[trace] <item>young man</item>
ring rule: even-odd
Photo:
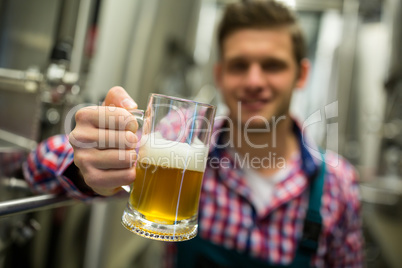
[[[184,267],[191,264],[200,267],[291,267],[362,267],[362,238],[356,174],[352,166],[335,153],[326,153],[322,159],[316,159],[307,148],[299,126],[288,113],[293,89],[304,87],[309,70],[309,64],[305,57],[304,39],[293,13],[276,1],[249,1],[229,5],[226,10],[220,26],[218,36],[220,55],[214,71],[217,84],[229,109],[229,118],[215,122],[214,141],[211,148],[210,161],[205,172],[199,210],[199,235],[191,241],[178,243],[178,264]],[[31,154],[26,167],[27,179],[35,189],[56,192],[65,192],[74,197],[86,199],[96,195],[110,196],[119,191],[122,185],[131,184],[135,178],[135,170],[128,156],[126,161],[118,160],[119,150],[131,154],[137,140],[135,123],[126,124],[122,131],[118,121],[131,116],[125,109],[136,108],[136,104],[122,88],[116,87],[110,90],[106,97],[104,106],[84,108],[76,113],[76,127],[69,136],[70,145],[66,136],[57,136],[40,145],[36,152]],[[105,126],[101,127],[98,120],[102,117],[115,119],[106,122]],[[337,167],[324,164],[338,159]],[[212,159],[226,159],[217,165],[212,163]],[[102,138],[111,143],[97,146]],[[115,105],[117,109],[110,109],[109,105]],[[96,146],[79,146],[92,143]],[[310,142],[308,148],[315,148]]]

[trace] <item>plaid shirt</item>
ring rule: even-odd
[[[258,213],[250,200],[251,190],[248,186],[242,169],[236,166],[235,160],[228,150],[211,147],[209,162],[205,172],[199,207],[199,235],[203,238],[223,247],[247,253],[254,257],[274,264],[287,265],[293,260],[303,228],[303,222],[308,204],[309,188],[309,180],[320,165],[320,160],[313,158],[311,151],[312,143],[307,143],[295,122],[294,130],[301,144],[300,158],[293,163],[295,167],[286,178],[277,184],[271,201],[263,213]],[[362,240],[359,197],[356,172],[348,162],[335,153],[326,152],[325,156],[327,167],[322,199],[321,212],[323,223],[318,250],[313,259],[313,265],[317,267],[362,267]],[[60,193],[66,192],[69,196],[83,200],[91,200],[91,196],[81,193],[63,173],[73,161],[73,151],[65,134],[51,138],[40,144],[36,150],[30,154],[24,166],[24,173],[27,180],[37,193],[47,192]],[[222,122],[216,122],[212,144],[219,143]],[[212,161],[214,159],[227,159],[225,167],[215,168]]]

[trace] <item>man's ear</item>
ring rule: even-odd
[[[300,64],[299,67],[298,77],[296,81],[296,88],[302,88],[306,85],[310,71],[310,63],[308,59],[303,59]]]
[[[214,75],[215,83],[218,89],[223,88],[221,87],[222,83],[222,71],[223,65],[222,67],[222,62],[216,62],[214,66]]]

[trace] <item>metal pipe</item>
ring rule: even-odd
[[[14,133],[9,132],[0,128],[0,135],[1,139],[11,144],[16,145],[21,148],[26,149],[24,150],[30,151],[36,148],[37,146],[37,142],[33,140]]]
[[[84,56],[84,51],[86,39],[91,18],[92,18],[94,9],[94,0],[81,0],[79,8],[78,13],[76,28],[72,53],[71,58],[70,67],[69,71],[79,74],[81,73],[81,69]]]
[[[43,75],[37,69],[33,68],[24,71],[12,69],[0,68],[0,86],[1,90],[6,90],[27,92],[36,93],[40,86],[40,84],[43,80]]]
[[[0,78],[10,79],[19,80],[24,80],[25,78],[25,71],[17,70],[10,69],[0,68]]]
[[[339,139],[338,143],[339,149],[339,153],[352,160],[353,156],[348,155],[348,151],[345,149],[349,147],[351,141],[356,134],[350,128],[352,124],[350,118],[351,102],[353,90],[353,79],[355,74],[353,71],[355,58],[356,42],[359,20],[358,12],[359,10],[359,0],[349,0],[344,2],[343,13],[344,20],[343,25],[342,41],[339,48],[339,61],[337,69],[337,81],[338,79],[336,95],[337,100],[342,100],[342,104],[339,108],[338,127]],[[356,158],[355,161],[359,161]]]
[[[76,201],[66,196],[57,195],[53,194],[49,194],[45,195],[42,195],[24,198],[13,200],[8,201],[0,202],[0,218],[18,214],[20,214],[32,212],[49,209],[64,206],[71,205],[75,203]]]
[[[0,77],[1,79],[20,80],[24,81],[29,80],[33,82],[42,82],[43,78],[43,76],[39,71],[38,69],[34,68],[30,68],[24,71],[20,70],[1,68],[0,69]]]
[[[14,191],[14,190],[22,192],[30,193],[30,189],[28,184],[25,180],[16,178],[15,177],[7,178],[1,178],[0,176],[0,186],[5,188],[6,191]]]

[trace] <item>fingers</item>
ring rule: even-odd
[[[136,118],[126,109],[136,109],[137,105],[130,97],[124,89],[120,87],[115,87],[110,89],[105,99],[104,106],[88,107],[82,108],[75,114],[76,126],[69,136],[70,142],[74,150],[74,163],[79,168],[85,183],[96,192],[102,195],[112,195],[119,191],[123,185],[129,185],[135,180],[135,169],[133,166],[136,159],[136,153],[133,149],[139,140],[135,134],[138,128]]]
[[[122,87],[117,86],[110,89],[107,94],[104,103],[105,106],[112,106],[121,107],[127,109],[137,109],[137,105],[134,101]]]
[[[92,167],[98,169],[104,170],[119,169],[125,169],[133,167],[137,158],[136,150],[129,150],[111,149],[103,150],[92,148],[86,150],[80,151],[74,155],[74,161],[78,167],[82,167],[86,170],[88,170]]]
[[[74,163],[79,168],[85,183],[87,185],[99,194],[108,196],[114,194],[120,190],[121,186],[133,183],[136,174],[134,164],[136,160],[137,156],[134,150],[117,150],[110,149],[106,150],[92,149],[88,149],[84,150],[78,150],[74,156]]]
[[[122,108],[115,107],[97,106],[92,106],[90,107],[86,107],[81,109],[76,113],[75,118],[77,125],[90,125],[96,128],[108,129],[121,130],[128,130],[134,132],[136,132],[138,128],[138,124],[135,117],[131,113],[126,110]]]
[[[93,172],[89,172],[83,175],[85,179],[85,183],[93,189],[97,193],[105,196],[109,196],[114,194],[123,189],[120,187],[124,185],[129,185],[133,183],[136,175],[135,167],[133,167],[129,169],[107,170],[103,170],[93,169]]]
[[[134,167],[129,169],[107,170],[101,170],[95,169],[93,173],[89,174],[85,177],[86,182],[91,188],[114,189],[122,186],[123,185],[128,185],[134,182],[135,178],[136,172]]]
[[[69,138],[72,145],[74,149],[79,149],[76,147],[85,148],[80,146],[81,144],[92,145],[84,147],[86,148],[109,149],[132,149],[136,147],[138,140],[137,135],[130,131],[120,131],[104,129],[96,129],[89,127],[84,126],[79,128],[74,129],[70,134]]]

